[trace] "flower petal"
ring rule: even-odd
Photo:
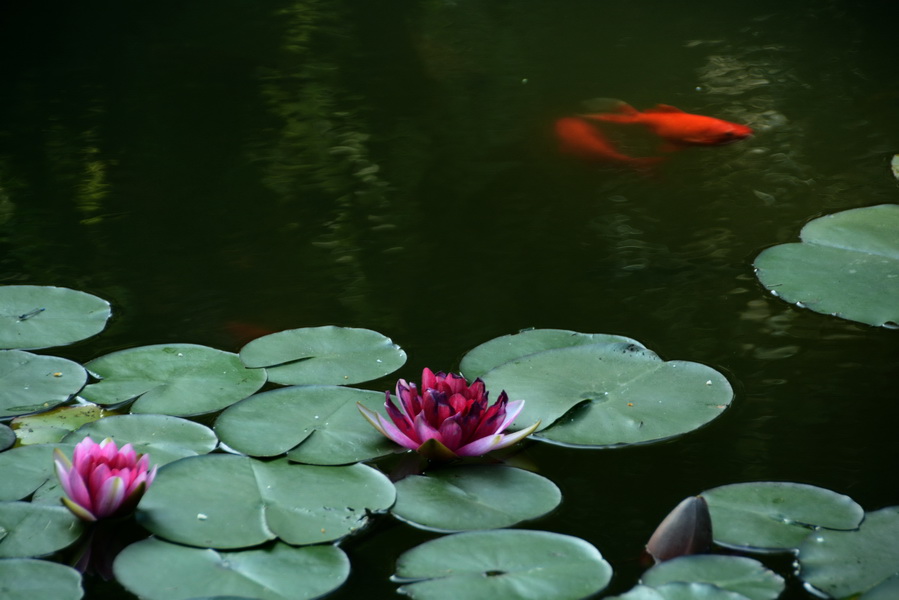
[[[66,507],[77,517],[85,521],[92,522],[96,521],[97,517],[86,508],[74,502],[65,496],[60,499]]]
[[[381,434],[402,446],[414,450],[420,445],[420,442],[414,440],[402,432],[394,425],[388,422],[377,413],[357,402],[357,407],[369,423],[378,430]]]
[[[98,491],[95,501],[95,513],[98,518],[103,518],[113,515],[119,510],[125,497],[126,487],[122,477],[114,476],[106,479]]]

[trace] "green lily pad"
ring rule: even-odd
[[[849,497],[821,488],[804,484],[784,482],[757,482],[726,485],[703,492],[712,517],[714,538],[716,543],[732,548],[753,551],[793,551],[814,529],[821,528],[847,530],[857,528],[864,517],[864,510]]]
[[[16,285],[0,287],[0,348],[11,349],[37,349],[70,344],[97,334],[103,330],[111,314],[109,303],[93,295],[66,288],[46,286]]]
[[[130,409],[132,413],[155,413],[179,416],[189,416],[218,411],[254,393],[265,383],[265,371],[245,368],[236,354],[194,344],[166,344],[133,348],[112,353],[91,361],[84,366],[101,381],[83,388],[82,397],[100,405],[113,405],[136,399]]]
[[[116,578],[126,589],[146,600],[185,600],[199,598],[250,598],[256,600],[305,600],[320,597],[339,587],[348,577],[350,568],[349,561],[343,551],[333,545],[324,545],[295,548],[282,543],[276,543],[265,548],[228,552],[186,547],[151,538],[130,545],[118,555],[113,566]]]
[[[172,541],[195,546],[229,549],[256,545],[277,538],[294,545],[315,544],[337,540],[363,527],[368,522],[368,512],[383,512],[393,504],[395,497],[394,485],[380,472],[361,464],[339,467],[314,466],[293,464],[284,459],[264,462],[241,456],[214,454],[182,459],[162,467],[138,507],[138,520],[153,533]]]
[[[286,385],[316,384],[321,385],[347,385],[371,380],[392,373],[406,362],[406,353],[388,338],[379,333],[366,329],[325,326],[282,331],[258,338],[250,342],[241,349],[240,357],[246,366],[252,368],[267,368],[269,381]]]
[[[0,594],[4,600],[80,600],[83,596],[83,590],[81,586],[81,574],[71,567],[47,561],[28,558],[0,559]]]
[[[565,445],[584,447],[601,447],[657,441],[692,431],[719,416],[734,398],[732,388],[724,376],[707,366],[685,361],[663,361],[646,347],[630,342],[615,341],[556,348],[528,354],[501,364],[482,376],[489,390],[505,390],[512,400],[525,399],[525,407],[512,426],[517,429],[540,420],[544,429],[533,435],[534,439]]]
[[[892,582],[899,576],[899,506],[894,506],[867,513],[859,529],[852,531],[820,531],[808,536],[799,548],[799,577],[821,591],[835,598],[843,598],[864,592],[873,591],[880,585],[896,585]]]
[[[815,219],[804,226],[800,234],[802,242],[774,246],[763,251],[755,260],[756,273],[761,283],[779,298],[814,311],[876,326],[899,327],[899,234],[899,205],[888,204],[849,210]]]
[[[412,598],[426,600],[455,600],[462,597],[468,600],[494,600],[501,598],[562,600],[583,598],[596,593],[606,587],[611,579],[612,569],[595,547],[582,539],[550,532],[528,530],[496,530],[458,533],[431,540],[404,553],[398,559],[394,580],[405,584],[397,591]]]
[[[472,465],[435,470],[425,475],[413,475],[396,482],[397,499],[391,514],[417,527],[438,531],[462,531],[508,527],[525,520],[537,518],[556,508],[561,501],[561,493],[554,483],[540,475],[512,467],[488,465]]]
[[[138,453],[149,454],[151,464],[160,466],[185,457],[207,454],[216,448],[218,440],[212,430],[201,424],[168,415],[148,414],[131,414],[110,416],[87,424],[67,436],[63,441],[77,443],[89,436],[97,442],[106,438],[111,438],[120,446],[130,443]]]
[[[0,423],[0,452],[1,452],[11,447],[15,444],[17,438],[15,432],[11,428],[4,424]]]
[[[864,593],[858,600],[894,600],[899,597],[899,573],[884,581],[873,588]]]
[[[87,373],[81,365],[59,357],[38,355],[18,350],[0,351],[0,418],[38,412],[48,410],[70,399],[81,390],[87,380]]]
[[[11,422],[22,445],[29,445],[60,442],[65,436],[87,423],[97,420],[112,412],[91,403],[86,405],[59,406],[49,411],[33,415],[18,417]]]
[[[691,582],[692,583],[676,582],[661,585],[657,587],[652,587],[641,585],[636,586],[627,592],[621,595],[610,597],[606,600],[750,600],[748,597],[733,591],[724,589],[711,584]]]
[[[231,448],[252,456],[276,456],[287,452],[291,460],[310,464],[331,465],[347,464],[382,456],[395,451],[396,446],[371,426],[359,413],[357,402],[386,416],[383,393],[336,386],[298,386],[273,390],[254,395],[226,409],[217,419],[214,429],[222,441]]]
[[[660,563],[645,572],[641,579],[640,584],[658,588],[666,584],[690,582],[710,584],[742,595],[752,600],[775,600],[786,587],[783,578],[766,568],[762,563],[748,557],[709,555],[692,555],[677,558]]]
[[[64,548],[76,541],[83,531],[83,524],[64,506],[48,506],[26,502],[0,502],[0,532],[4,532],[0,539],[0,558],[19,558],[43,556]]]
[[[26,497],[50,480],[55,481],[57,477],[53,461],[53,450],[58,447],[65,455],[72,456],[75,444],[43,444],[37,445],[17,447],[0,454],[0,501],[18,500]]]
[[[548,350],[582,345],[622,343],[642,346],[639,342],[623,336],[608,334],[587,334],[567,330],[549,329],[531,329],[493,339],[478,346],[467,353],[460,362],[460,370],[469,381],[481,377],[490,370],[503,364],[529,355]]]

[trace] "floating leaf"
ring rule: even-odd
[[[318,384],[323,385],[347,385],[375,379],[393,372],[406,362],[405,352],[388,338],[379,333],[366,329],[326,326],[288,330],[268,335],[250,342],[240,350],[240,357],[246,366],[252,368],[266,367],[270,381],[287,385]]]
[[[66,547],[78,539],[83,530],[83,524],[64,506],[48,506],[26,502],[0,502],[0,530],[5,534],[0,537],[0,558],[21,557],[33,557],[46,555]]]
[[[179,459],[209,453],[217,447],[218,440],[213,432],[204,425],[173,416],[152,414],[133,414],[112,416],[87,424],[68,435],[63,441],[77,443],[88,436],[98,442],[106,438],[111,438],[120,446],[130,443],[138,453],[150,454],[151,464],[160,466]]]
[[[82,389],[87,379],[87,373],[81,365],[59,357],[38,355],[18,350],[0,351],[0,418],[38,412],[50,409],[68,400]]]
[[[415,599],[436,600],[464,598],[468,600],[494,600],[501,598],[562,600],[583,598],[596,593],[607,586],[613,570],[592,545],[578,538],[549,532],[526,530],[496,530],[458,533],[431,540],[402,554],[398,559],[394,580],[405,583],[398,591]]]
[[[80,600],[83,596],[80,573],[72,568],[56,563],[28,558],[0,560],[0,591],[4,600]]]
[[[896,574],[863,594],[858,600],[894,600],[899,597],[899,574]]]
[[[245,368],[237,355],[208,347],[190,344],[167,344],[133,348],[112,353],[86,363],[86,368],[102,381],[86,386],[82,393],[83,397],[98,404],[111,405],[137,399],[131,407],[132,413],[158,413],[179,416],[197,415],[217,411],[254,393],[265,383],[265,371]]]
[[[112,412],[91,403],[86,405],[60,406],[52,410],[35,415],[18,417],[11,422],[22,445],[29,445],[59,442],[67,435],[85,424],[99,419]]]
[[[288,458],[298,462],[328,465],[347,464],[382,456],[394,451],[396,447],[368,423],[359,412],[357,402],[386,416],[383,393],[336,386],[301,386],[278,389],[254,395],[230,407],[219,416],[215,426],[216,432],[225,444],[234,449],[253,456],[276,456],[289,451]]]
[[[643,585],[636,586],[625,594],[610,597],[606,600],[751,600],[745,596],[736,592],[724,589],[717,586],[705,583],[691,583],[677,582],[664,584],[657,587],[651,587]]]
[[[763,251],[755,260],[756,274],[763,285],[783,300],[822,313],[876,326],[899,327],[899,234],[899,205],[881,205],[844,211],[816,219],[805,225],[800,234],[802,242],[774,246]]]
[[[422,528],[440,531],[462,531],[508,527],[522,521],[539,517],[554,509],[561,502],[561,493],[551,481],[537,474],[512,467],[471,465],[435,470],[425,475],[413,475],[396,482],[397,498],[391,513],[403,520]]]
[[[622,336],[607,334],[587,334],[567,330],[549,329],[532,329],[496,338],[480,345],[468,352],[460,362],[460,371],[470,380],[481,377],[490,370],[502,364],[533,354],[549,350],[581,345],[604,344],[631,344],[643,347],[639,342]]]
[[[114,570],[117,580],[128,590],[146,600],[182,600],[203,598],[248,598],[256,600],[305,600],[319,597],[339,587],[349,575],[350,565],[346,555],[336,546],[324,545],[295,548],[282,543],[276,543],[265,548],[228,552],[186,547],[151,538],[131,545],[121,552],[114,562]]]
[[[329,467],[292,464],[285,459],[264,462],[241,456],[217,454],[186,458],[162,467],[139,505],[138,518],[145,527],[157,535],[176,542],[197,546],[229,549],[255,545],[277,538],[294,545],[313,544],[337,540],[364,526],[368,520],[367,512],[384,512],[395,500],[394,486],[379,472],[362,464],[340,467]]]
[[[733,399],[733,391],[723,375],[703,364],[681,361],[663,361],[651,351],[635,343],[616,341],[564,347],[531,353],[499,365],[482,376],[489,390],[506,390],[511,400],[524,399],[527,403],[515,422],[519,427],[540,420],[545,429],[532,436],[536,439],[573,446],[595,447],[656,441],[691,431],[718,417]]]
[[[58,447],[64,454],[71,456],[74,449],[74,444],[44,444],[14,448],[5,452],[0,455],[0,501],[18,500],[26,497],[50,480],[56,480],[56,475],[53,459],[53,450]]]
[[[841,529],[845,530],[857,528],[864,515],[863,509],[849,497],[821,488],[804,484],[784,482],[756,482],[725,485],[702,493],[708,504],[712,519],[715,542],[733,548],[754,551],[793,551],[815,528]]]
[[[785,587],[783,578],[766,568],[762,563],[748,557],[710,555],[693,555],[673,559],[656,565],[644,573],[641,579],[641,584],[658,588],[666,584],[688,582],[709,584],[744,595],[751,600],[773,600],[778,597]]]
[[[0,348],[35,349],[66,345],[92,336],[103,330],[111,314],[109,302],[87,293],[59,287],[24,285],[0,286]]]
[[[15,444],[17,438],[15,432],[11,428],[4,424],[0,423],[0,452],[1,452],[11,447]]]
[[[873,591],[878,586],[895,586],[895,580],[899,574],[899,507],[894,506],[867,513],[859,529],[852,531],[820,531],[806,538],[799,548],[799,576],[809,584],[835,598],[843,598],[863,592]]]

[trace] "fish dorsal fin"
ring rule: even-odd
[[[638,111],[627,103],[621,100],[612,98],[594,98],[583,102],[582,103],[583,108],[590,113],[609,113],[632,114],[636,114]]]
[[[673,106],[664,104],[658,104],[653,109],[648,109],[643,112],[652,113],[683,113],[685,112]]]

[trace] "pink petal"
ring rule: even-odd
[[[402,446],[411,449],[416,449],[421,443],[414,440],[402,432],[395,426],[384,419],[378,414],[359,403],[356,404],[362,414],[381,434]]]
[[[462,428],[454,417],[452,417],[444,421],[439,428],[439,438],[444,445],[451,450],[457,448],[462,440],[463,432]]]
[[[505,418],[501,424],[497,429],[498,433],[504,430],[511,425],[523,409],[525,404],[525,400],[515,400],[517,401],[508,402],[505,407],[506,413]]]
[[[68,485],[62,485],[66,489],[69,497],[73,502],[92,512],[93,510],[93,505],[89,491],[86,483],[79,473],[74,470],[69,473],[68,481]]]
[[[114,514],[120,507],[125,497],[125,486],[121,477],[110,477],[104,481],[101,487],[98,491],[95,504],[95,513],[98,518],[106,517]]]
[[[67,497],[62,497],[61,499],[64,505],[75,515],[82,520],[92,522],[97,520],[97,517],[90,511],[84,507],[74,502]]]

